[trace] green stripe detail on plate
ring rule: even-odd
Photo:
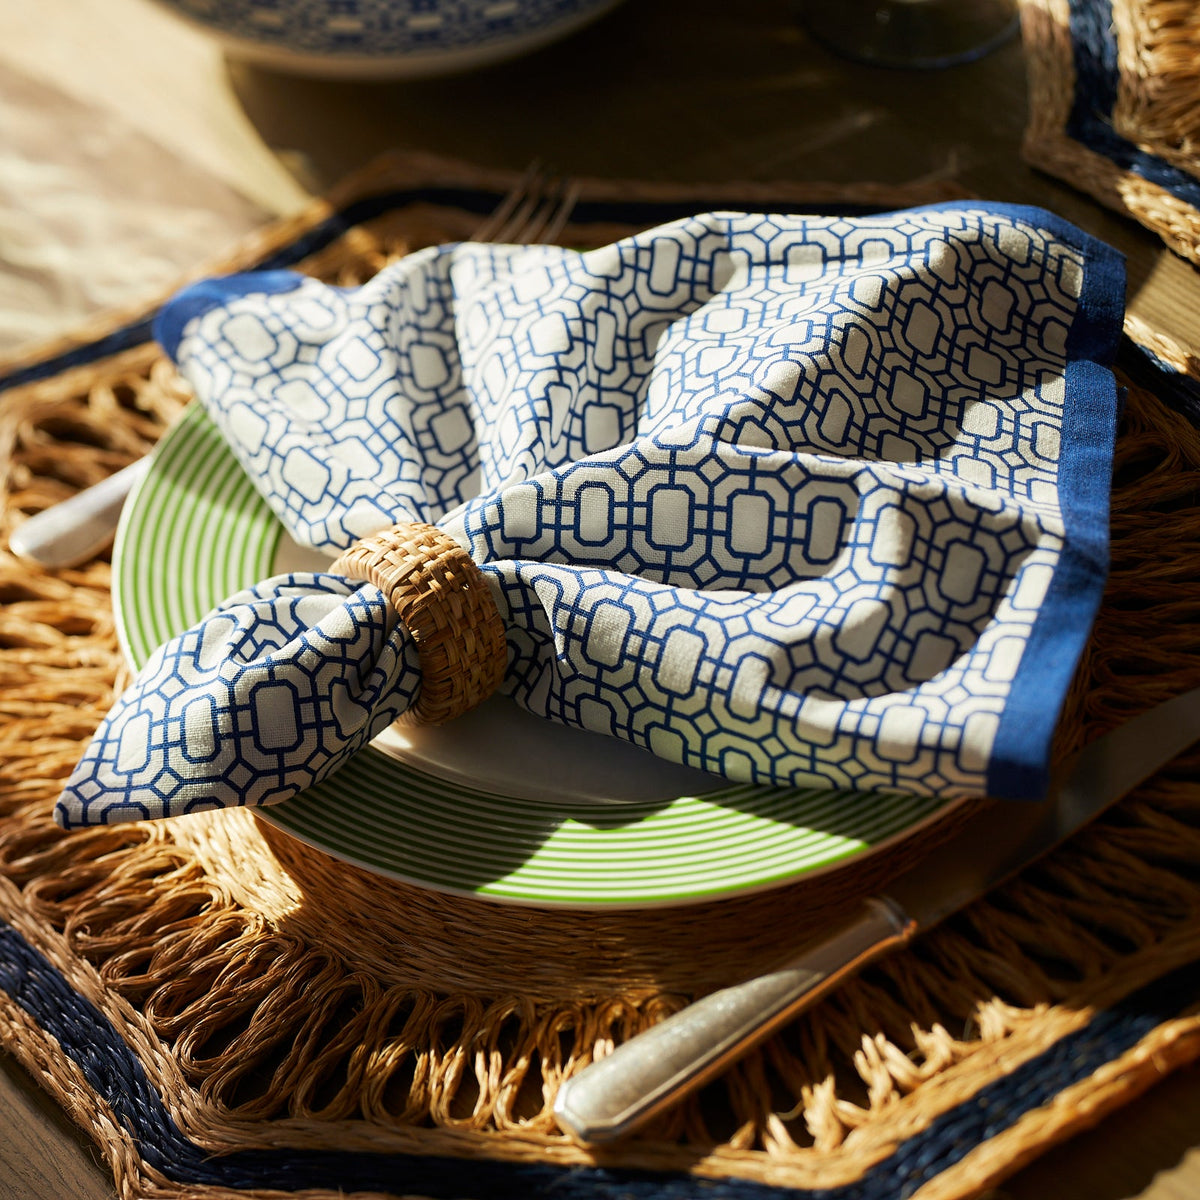
[[[369,747],[323,784],[258,814],[307,844],[380,874],[422,886],[506,902],[575,907],[680,904],[767,888],[835,867],[907,834],[945,809],[945,799],[731,785],[700,797],[683,796],[663,804],[576,805],[559,807],[488,793],[435,778]],[[271,575],[284,532],[199,405],[191,405],[161,442],[149,472],[126,505],[114,550],[114,603],[120,640],[129,660],[140,668],[163,641],[191,625],[226,597]]]

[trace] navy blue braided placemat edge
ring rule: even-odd
[[[1119,75],[1117,37],[1114,25],[1111,0],[1071,0],[1069,25],[1073,49],[1075,87],[1065,133],[1121,167],[1160,187],[1185,203],[1200,208],[1200,180],[1117,133],[1113,125],[1113,112],[1118,100]]]
[[[507,1162],[394,1153],[375,1154],[284,1149],[248,1149],[217,1156],[190,1141],[174,1122],[136,1056],[105,1016],[72,988],[62,973],[11,926],[0,922],[0,989],[77,1065],[96,1097],[112,1112],[140,1162],[182,1188],[201,1185],[253,1192],[324,1189],[337,1194],[356,1191],[415,1194],[439,1200],[485,1197],[489,1200],[903,1200],[979,1146],[1014,1126],[1021,1118],[1120,1058],[1178,1012],[1180,997],[1193,997],[1200,986],[1200,963],[1187,964],[1098,1013],[1081,1029],[1065,1037],[931,1123],[851,1184],[819,1189],[785,1188],[747,1180],[702,1178],[681,1173]]]

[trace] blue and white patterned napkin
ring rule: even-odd
[[[679,221],[595,251],[461,244],[414,253],[358,289],[338,289],[286,271],[250,274],[193,285],[163,310],[157,333],[282,523],[298,541],[331,553],[398,521],[434,521],[481,565],[507,629],[509,661],[502,691],[547,719],[623,738],[667,758],[740,780],[853,789],[1025,797],[1044,790],[1052,728],[1102,592],[1107,563],[1107,504],[1118,397],[1109,367],[1120,329],[1125,276],[1117,253],[1041,210],[963,203],[853,219],[711,213]],[[272,579],[236,597],[160,650],[104,722],[62,794],[56,817],[67,827],[283,800],[328,774],[407,708],[421,680],[413,645],[376,588],[317,573]]]

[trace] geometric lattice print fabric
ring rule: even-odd
[[[1028,796],[1044,789],[1051,731],[1102,591],[1107,562],[1107,506],[1117,402],[1110,366],[1120,328],[1125,276],[1117,253],[1041,210],[963,203],[857,218],[717,214],[684,219],[595,251],[459,243],[411,254],[357,289],[338,289],[290,272],[253,273],[194,285],[163,310],[157,333],[278,518],[297,541],[334,555],[360,537],[406,520],[438,523],[481,566],[506,628],[509,660],[501,690],[538,716],[625,739],[665,757],[739,780],[921,793]],[[376,588],[323,573],[262,581],[159,650],[104,722],[64,791],[56,816],[68,827],[285,799],[327,775],[408,708],[421,683],[412,641]]]

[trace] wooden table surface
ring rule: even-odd
[[[1016,40],[976,64],[933,72],[877,70],[844,61],[810,42],[790,0],[632,0],[574,38],[529,57],[458,78],[379,84],[354,84],[295,78],[226,62],[214,43],[145,0],[0,0],[0,64],[130,127],[229,189],[230,243],[243,231],[238,222],[290,212],[385,149],[417,150],[517,170],[535,159],[579,175],[688,182],[952,179],[986,198],[1044,205],[1119,247],[1127,256],[1130,308],[1155,328],[1194,346],[1200,342],[1200,283],[1193,268],[1165,250],[1154,236],[1020,162],[1027,101],[1022,48]],[[1200,1196],[1200,1071],[1200,1065],[1174,1073],[1133,1104],[1018,1172],[994,1196],[996,1200],[1177,1200]],[[113,1186],[95,1151],[13,1060],[0,1052],[0,1196],[5,1200],[113,1200]]]

